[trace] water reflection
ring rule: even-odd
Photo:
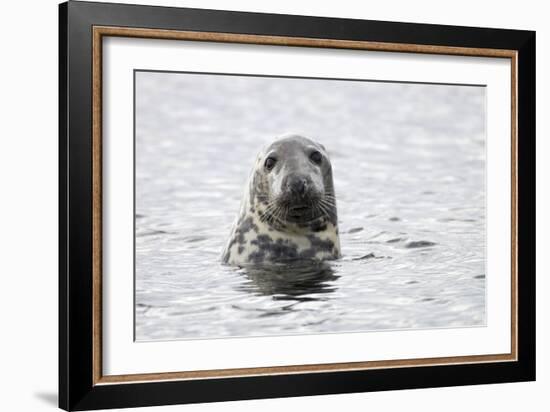
[[[328,262],[302,262],[298,263],[266,266],[251,266],[239,269],[238,272],[246,278],[246,282],[238,287],[239,290],[259,295],[270,296],[275,300],[290,300],[303,302],[322,300],[325,294],[334,292],[337,288],[335,282],[340,276],[336,275],[330,263]]]

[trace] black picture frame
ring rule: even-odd
[[[66,410],[83,410],[314,395],[525,381],[535,380],[535,32],[529,31],[388,22],[161,7],[70,1],[59,5],[59,406]],[[517,120],[518,136],[517,170],[519,193],[517,204],[518,277],[517,282],[517,361],[473,363],[345,371],[296,373],[209,379],[178,380],[100,385],[94,383],[93,318],[93,284],[92,267],[93,255],[92,108],[92,27],[97,25],[137,28],[244,34],[457,47],[513,50],[517,52]]]

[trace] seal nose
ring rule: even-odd
[[[289,179],[287,183],[289,191],[294,194],[296,195],[300,195],[301,196],[305,194],[307,190],[308,182],[306,178],[299,176],[295,176],[290,179]]]

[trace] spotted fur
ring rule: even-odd
[[[338,233],[336,203],[332,174],[332,167],[325,148],[312,140],[296,135],[286,135],[276,140],[258,154],[243,197],[239,214],[222,255],[222,262],[232,265],[261,265],[273,263],[286,263],[296,261],[320,261],[340,258],[340,245]],[[271,171],[265,167],[267,157],[277,158],[276,165]],[[303,183],[299,192],[293,190],[292,182],[300,178]],[[313,151],[321,154],[321,162],[317,164],[311,160]]]

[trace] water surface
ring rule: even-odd
[[[477,326],[485,325],[485,89],[481,87],[182,74],[136,72],[136,340],[181,339]],[[248,174],[259,148],[284,132],[297,132],[323,143],[329,151],[333,166],[343,259],[313,267],[234,268],[220,265],[220,256],[238,209]]]

